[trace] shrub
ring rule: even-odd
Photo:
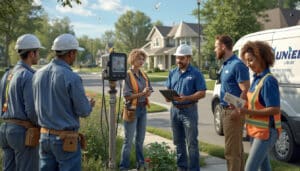
[[[155,67],[153,71],[154,72],[160,72],[161,71],[160,68],[156,67]]]
[[[148,144],[146,147],[145,152],[146,159],[144,160],[149,163],[147,164],[149,165],[148,170],[159,171],[172,171],[176,169],[176,163],[175,156],[176,158],[176,153],[172,150],[170,148],[165,142],[161,143],[159,143],[155,142],[155,143]]]

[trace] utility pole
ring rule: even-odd
[[[109,85],[110,89],[109,91],[110,97],[110,106],[109,115],[110,113],[109,122],[109,168],[111,171],[115,171],[116,169],[116,127],[115,122],[116,100],[116,92],[117,94],[116,85],[116,81],[109,81]]]
[[[200,6],[201,0],[197,0],[198,10],[198,26],[199,28],[198,33],[199,31],[198,36],[199,34],[198,43],[198,50],[199,64],[199,68],[201,68],[201,60],[200,53],[201,55],[200,51],[201,45],[200,47],[201,41],[201,33],[200,18]]]

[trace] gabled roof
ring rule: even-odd
[[[300,24],[300,11],[298,10],[290,9],[274,8],[276,9],[266,10],[264,13],[262,13],[267,15],[266,21],[265,22],[263,18],[258,18],[258,20],[262,25],[264,30],[265,29],[269,29],[280,28],[298,25]]]
[[[167,37],[174,37],[176,33],[177,29],[179,25],[175,25],[175,27],[174,25],[168,34]]]
[[[190,23],[181,22],[179,25],[175,25],[171,30],[169,34],[166,36],[175,38],[186,37],[198,37],[199,35],[199,26],[198,24]]]
[[[154,31],[158,31],[162,37],[166,37],[169,32],[170,31],[172,27],[166,26],[154,26],[151,30],[146,39],[147,41],[151,40],[152,35],[156,32]]]
[[[167,26],[156,26],[159,31],[162,35],[164,37],[166,37],[168,33],[169,33],[172,28],[173,27]]]

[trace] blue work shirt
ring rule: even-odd
[[[169,89],[175,90],[179,95],[181,95],[188,96],[193,94],[198,91],[205,91],[206,89],[206,85],[205,80],[201,72],[196,68],[189,64],[186,71],[182,73],[178,67],[170,71],[168,78],[166,81],[165,86]],[[178,104],[189,104],[194,102],[189,101],[181,102],[173,101],[173,104],[177,105]]]
[[[239,83],[250,80],[249,79],[249,70],[247,66],[235,55],[233,55],[223,63],[223,67],[222,69],[220,78],[221,82],[221,90],[220,94],[221,104],[223,107],[228,106],[228,105],[224,100],[225,93],[227,92],[234,95],[238,97],[240,97],[241,92],[242,92],[239,86]]]
[[[85,94],[81,78],[77,74],[73,72],[69,65],[63,60],[57,58],[52,60],[49,64],[39,70],[34,74],[33,81],[33,88],[35,107],[36,112],[38,116],[38,121],[40,126],[50,129],[61,130],[78,130],[80,126],[79,123],[79,117],[84,117],[89,115],[92,110],[90,103]]]
[[[37,125],[37,117],[34,106],[32,86],[32,78],[35,71],[32,68],[22,61],[18,61],[16,65],[11,72],[13,75],[11,81],[9,82],[8,97],[8,109],[5,113],[1,112],[1,119],[16,119],[28,121],[32,122],[35,125]],[[7,77],[10,71],[7,71],[2,78],[0,86],[1,98],[2,96],[1,104],[1,108],[5,102],[5,97],[6,85]]]
[[[279,107],[280,105],[280,96],[278,82],[274,77],[275,76],[269,76],[265,79],[259,94],[259,101],[263,106],[268,107]],[[270,73],[270,69],[268,68],[261,72],[263,73],[253,75],[253,80],[249,90],[249,92],[254,92],[255,88],[259,82],[266,74]]]

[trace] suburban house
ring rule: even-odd
[[[300,10],[290,9],[275,8],[273,9],[267,10],[262,14],[266,17],[262,17],[258,18],[258,20],[262,25],[262,30],[272,29],[288,27],[298,25],[300,25]]]
[[[175,56],[172,55],[175,53],[177,47],[181,44],[187,44],[192,46],[195,57],[199,46],[199,32],[203,32],[201,27],[200,29],[198,24],[182,22],[181,23],[172,27],[168,26],[154,26],[148,35],[146,39],[148,42],[142,48],[148,56],[147,60],[145,65],[146,69],[151,69],[158,68],[161,70],[166,70],[170,69],[172,65],[176,65]],[[201,43],[203,39],[201,34],[201,39]]]

